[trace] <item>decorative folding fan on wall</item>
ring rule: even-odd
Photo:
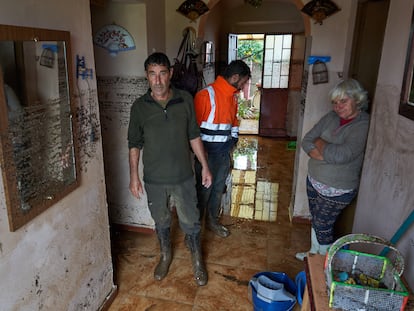
[[[94,43],[99,46],[105,49],[109,52],[111,56],[116,56],[120,52],[125,51],[132,50],[136,48],[134,40],[128,31],[124,28],[116,24],[110,24],[104,26],[98,30],[94,37]]]
[[[256,8],[258,8],[260,5],[261,7],[262,1],[263,0],[245,0],[245,3],[249,4]]]
[[[315,20],[315,24],[319,24],[322,25],[324,19],[325,19],[329,16],[339,11],[340,11],[340,9],[333,1],[329,0],[311,0],[303,7],[301,11],[305,13]]]
[[[185,0],[180,6],[177,10],[177,12],[181,13],[192,21],[194,21],[202,15],[209,11],[209,9],[205,3],[203,1],[199,0]]]

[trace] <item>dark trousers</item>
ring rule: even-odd
[[[201,167],[200,163],[196,158],[195,162],[196,184],[198,203],[201,219],[205,212],[211,221],[217,221],[220,215],[221,203],[227,177],[230,171],[230,155],[228,151],[223,153],[213,154],[208,154],[208,165],[213,178],[213,183],[209,188],[205,188],[202,184]]]
[[[338,196],[332,197],[324,196],[315,190],[308,178],[307,179],[307,192],[309,204],[309,208],[312,218],[312,226],[315,230],[318,241],[321,245],[325,245],[333,243],[335,241],[334,228],[335,223],[342,210],[350,204],[357,194],[357,190]]]

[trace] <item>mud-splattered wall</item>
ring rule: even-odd
[[[355,214],[352,232],[374,234],[390,240],[413,210],[414,198],[414,185],[413,181],[414,169],[412,162],[414,150],[412,139],[414,135],[414,122],[398,114],[402,88],[407,49],[413,14],[414,0],[396,0],[390,1],[378,75],[375,94],[372,101],[371,121]],[[302,136],[310,129],[325,112],[331,110],[328,97],[329,91],[340,77],[347,77],[347,60],[351,51],[353,29],[344,27],[336,28],[331,23],[346,25],[356,17],[357,7],[355,1],[337,0],[337,4],[341,7],[341,12],[332,19],[324,20],[324,28],[315,26],[312,29],[312,42],[311,55],[323,55],[329,52],[333,59],[328,65],[329,83],[314,85],[307,83],[303,128]],[[305,217],[308,213],[305,182],[306,178],[308,157],[302,150],[298,150],[300,158],[296,170],[298,175],[295,193],[295,204],[294,217]],[[398,242],[397,247],[404,257],[406,264],[404,276],[410,286],[414,289],[414,226],[411,226]]]
[[[355,216],[353,231],[374,234],[393,241],[405,259],[404,277],[413,291],[414,287],[414,225],[408,221],[403,225],[413,211],[414,201],[414,165],[412,164],[414,151],[413,139],[414,135],[414,121],[399,114],[398,109],[400,104],[402,79],[404,72],[408,42],[410,35],[414,5],[414,0],[397,0],[390,2],[389,14],[385,33],[380,65],[373,105],[370,128]],[[401,230],[404,226],[407,231]]]
[[[111,222],[118,224],[150,228],[154,228],[154,223],[148,210],[146,196],[139,200],[133,197],[129,191],[129,167],[128,156],[127,133],[131,106],[135,99],[144,94],[148,88],[147,80],[143,77],[98,77],[98,94],[101,120],[107,193],[107,196]],[[140,174],[142,179],[142,161],[140,167]]]
[[[97,96],[97,91],[89,87],[86,89],[82,89],[78,88],[78,92],[75,96],[75,98],[78,103],[75,116],[75,123],[77,134],[77,142],[80,152],[80,167],[81,171],[86,171],[89,160],[95,156],[98,147],[100,147],[101,136]]]
[[[74,130],[78,132],[80,157],[79,187],[54,204],[45,211],[14,232],[10,233],[4,187],[5,180],[0,177],[0,309],[5,311],[14,310],[24,311],[39,310],[99,310],[114,290],[111,250],[102,148],[100,134],[96,81],[93,76],[88,81],[90,88],[83,80],[77,81],[75,75],[69,77],[73,82],[74,103],[76,108],[72,116],[74,120]],[[61,0],[40,0],[35,3],[30,0],[22,0],[17,3],[12,1],[0,0],[0,18],[2,24],[70,31],[70,56],[74,70],[76,55],[85,56],[88,66],[93,68],[94,64],[93,45],[91,36],[90,11],[90,1],[78,0],[69,1]],[[68,121],[68,115],[58,113],[46,118],[47,124],[59,124],[54,121],[57,114]],[[60,164],[60,157],[46,152],[46,157],[51,157],[56,165]],[[45,135],[44,131],[38,131],[39,135]]]

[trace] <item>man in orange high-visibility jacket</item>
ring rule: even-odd
[[[213,179],[212,187],[206,188],[202,185],[201,172],[201,164],[195,158],[195,167],[197,186],[198,205],[202,222],[203,216],[206,215],[206,227],[221,237],[227,237],[230,233],[228,229],[219,223],[219,219],[221,210],[221,201],[225,186],[226,179],[230,170],[231,153],[238,140],[239,123],[237,117],[237,94],[251,77],[251,71],[247,64],[241,60],[231,61],[224,71],[213,83],[197,93],[194,99],[196,118],[199,125],[204,148],[207,153],[208,163]]]

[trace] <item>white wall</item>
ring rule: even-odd
[[[414,202],[414,185],[413,181],[414,167],[412,163],[414,151],[413,139],[414,135],[414,120],[410,120],[398,114],[402,82],[406,57],[410,27],[414,4],[414,0],[392,0],[390,4],[382,54],[372,112],[370,129],[355,217],[353,231],[374,234],[390,240],[404,221],[413,210]],[[414,224],[408,230],[397,243],[397,248],[403,253],[406,265],[404,276],[413,290],[414,286]]]
[[[144,66],[144,62],[147,56],[146,4],[128,3],[114,3],[108,1],[104,8],[94,7],[92,11],[93,36],[103,26],[114,23],[126,29],[134,39],[136,49],[119,53],[115,56],[111,56],[105,48],[94,45],[95,53],[95,59],[97,64],[105,64],[96,66],[96,72],[97,76],[145,76]]]
[[[112,223],[140,227],[154,228],[154,223],[149,212],[146,195],[139,200],[133,197],[129,190],[129,170],[127,133],[131,106],[134,100],[146,92],[149,87],[145,78],[144,62],[148,55],[147,40],[148,36],[147,31],[146,4],[130,3],[118,3],[108,2],[104,8],[97,7],[92,9],[92,26],[94,35],[105,25],[114,23],[123,27],[131,34],[135,41],[136,49],[117,53],[115,57],[110,55],[108,51],[94,44],[98,85],[99,108],[101,120],[107,193],[110,218]],[[140,174],[142,178],[142,156],[141,158]]]
[[[9,232],[7,212],[3,184],[0,180],[0,309],[25,311],[40,310],[97,310],[113,289],[113,270],[111,258],[110,243],[101,142],[98,135],[97,140],[80,142],[81,183],[79,188],[15,232]],[[94,68],[94,61],[90,21],[89,0],[42,0],[37,1],[25,0],[16,1],[0,0],[0,20],[2,24],[53,29],[70,31],[73,65],[77,54],[84,56],[88,68]],[[74,81],[76,106],[79,113],[85,112],[89,114],[97,126],[97,132],[100,133],[97,113],[96,79],[92,78],[87,81],[76,81],[76,77],[68,77]],[[91,128],[80,122],[80,134],[87,138]]]
[[[164,51],[169,57],[172,62],[177,55],[179,48],[181,42],[183,38],[183,32],[186,27],[190,27],[194,28],[197,32],[198,27],[199,19],[193,22],[189,19],[180,13],[176,11],[179,7],[184,1],[180,0],[169,0],[165,2],[165,9],[166,27],[165,31],[166,35],[166,50]]]
[[[334,2],[342,9],[340,11],[324,20],[322,25],[312,23],[311,32],[312,42],[310,54],[320,56],[331,56],[331,61],[327,63],[329,79],[328,83],[314,85],[312,81],[312,66],[309,66],[309,73],[305,104],[302,135],[305,135],[310,128],[326,113],[331,110],[331,104],[327,95],[331,89],[339,80],[341,76],[346,77],[347,74],[346,70],[350,55],[350,51],[352,40],[353,29],[349,29],[349,24],[353,25],[356,14],[356,0],[338,0]],[[294,201],[294,208],[293,217],[310,218],[306,192],[307,163],[309,158],[301,148],[300,142],[302,137],[298,137],[298,141],[297,152],[299,152],[299,161],[297,169],[297,180]]]

